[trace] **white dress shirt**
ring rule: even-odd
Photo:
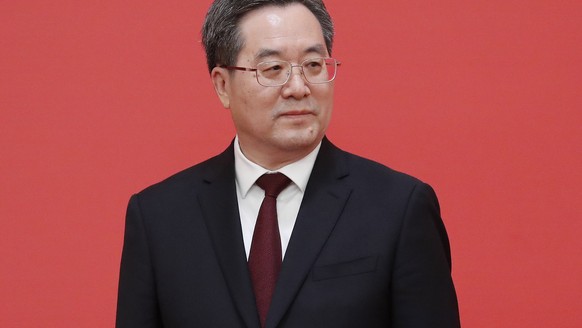
[[[234,143],[234,150],[237,197],[244,243],[247,259],[249,255],[255,226],[260,206],[264,197],[264,190],[255,184],[256,180],[265,173],[274,173],[252,162],[243,154],[239,145],[237,136]],[[299,210],[306,187],[320,147],[321,142],[312,152],[300,160],[285,166],[276,171],[284,174],[293,182],[277,196],[277,214],[281,240],[282,253],[284,257]]]

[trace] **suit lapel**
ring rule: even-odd
[[[341,180],[348,175],[347,163],[342,151],[334,147],[328,140],[324,138],[310,178],[283,262],[281,271],[267,319],[266,328],[276,327],[285,314],[310,271],[319,253],[332,231],[349,197],[352,189]]]
[[[232,145],[226,151],[217,157],[205,176],[205,180],[207,188],[198,195],[198,200],[203,212],[204,218],[216,255],[232,297],[241,316],[247,327],[259,327],[258,316],[253,293],[245,254],[236,194],[233,149]]]

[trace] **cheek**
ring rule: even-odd
[[[272,117],[273,113],[274,113],[279,100],[279,96],[278,89],[272,88],[260,87],[263,89],[256,89],[248,90],[245,96],[245,106],[249,112],[253,112],[253,114],[262,117]]]
[[[231,112],[232,118],[236,126],[243,128],[249,131],[257,131],[268,128],[269,126],[273,124],[272,119],[273,115],[272,113],[275,102],[271,101],[270,98],[255,91],[250,91],[237,99],[236,106],[231,106]]]
[[[331,114],[333,106],[333,87],[332,87],[328,89],[318,90],[318,92],[314,94],[317,100],[319,106],[324,116],[329,117]]]

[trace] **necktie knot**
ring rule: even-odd
[[[265,191],[265,196],[276,198],[282,190],[283,190],[292,182],[289,178],[283,174],[278,172],[271,174],[264,174],[256,180],[256,184]]]

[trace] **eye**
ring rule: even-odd
[[[322,62],[323,61],[315,59],[317,60],[308,60],[305,64],[304,62],[304,67],[307,68],[318,68],[322,67]]]
[[[316,58],[307,60],[303,63],[303,67],[304,73],[309,75],[312,76],[320,74],[325,70],[324,66],[325,62],[322,58]]]
[[[277,62],[268,62],[260,64],[257,68],[263,73],[267,73],[270,74],[278,72],[284,69],[283,65],[281,63]]]

